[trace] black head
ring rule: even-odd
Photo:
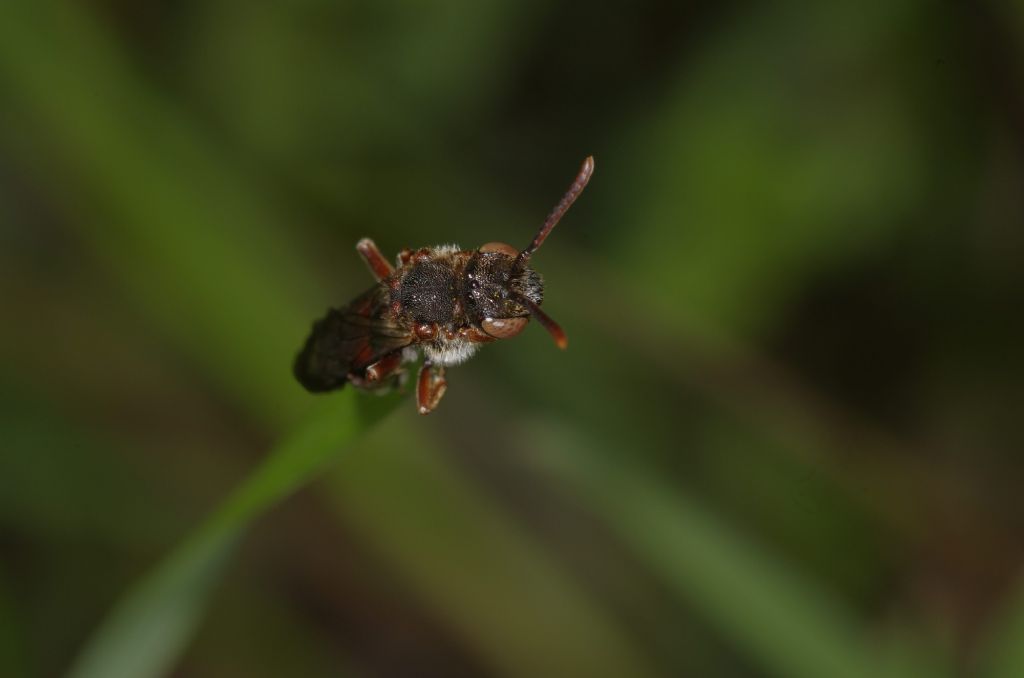
[[[528,266],[529,259],[540,246],[589,182],[594,168],[593,156],[587,156],[573,184],[549,215],[531,243],[521,252],[507,244],[495,242],[484,244],[471,259],[466,270],[466,312],[470,319],[487,334],[499,339],[509,338],[521,332],[531,316],[536,318],[552,336],[560,349],[567,347],[567,337],[559,325],[539,308],[543,300],[543,280],[539,273]]]
[[[543,280],[539,273],[527,266],[515,269],[515,260],[520,252],[509,245],[502,243],[488,243],[480,248],[468,262],[465,275],[465,293],[466,313],[470,320],[488,334],[499,339],[508,338],[517,334],[525,327],[531,312],[528,302],[538,307],[543,299]]]

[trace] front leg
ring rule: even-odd
[[[425,415],[430,413],[438,404],[446,390],[447,384],[444,375],[445,371],[444,367],[435,365],[429,359],[424,361],[419,372],[417,388],[417,401],[419,413]]]
[[[363,238],[357,243],[356,248],[358,252],[366,262],[374,276],[379,281],[383,280],[389,277],[394,273],[394,269],[381,253],[373,241],[369,238]]]

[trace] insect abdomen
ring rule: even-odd
[[[301,352],[297,356],[293,365],[293,374],[305,389],[311,392],[324,392],[341,388],[346,383],[352,357],[342,333],[344,318],[341,312],[332,308],[325,317],[317,321]]]

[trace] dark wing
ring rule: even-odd
[[[316,321],[303,349],[296,358],[293,368],[294,376],[310,392],[322,392],[344,387],[350,373],[359,372],[383,357],[412,344],[414,340],[413,334],[390,318],[388,289],[379,284],[369,290],[342,309],[330,309],[326,316]]]

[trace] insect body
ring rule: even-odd
[[[453,245],[401,251],[393,268],[369,238],[361,239],[356,247],[378,282],[344,308],[330,309],[326,316],[316,322],[293,367],[296,378],[311,393],[341,389],[347,382],[368,390],[404,380],[403,364],[415,360],[419,349],[424,355],[416,386],[418,411],[424,415],[435,409],[446,389],[445,368],[468,360],[482,344],[520,334],[531,317],[536,318],[552,336],[558,346],[564,349],[568,343],[564,331],[540,309],[543,299],[543,280],[529,265],[530,258],[586,186],[594,169],[593,157],[586,158],[574,182],[526,248],[520,251],[504,243],[490,242],[475,250],[461,250]]]

